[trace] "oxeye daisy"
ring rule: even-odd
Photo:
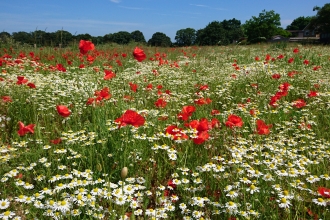
[[[279,203],[279,207],[282,208],[289,208],[291,204],[290,202],[291,201],[285,198],[281,198],[281,199],[276,201]]]
[[[71,202],[70,204],[69,200],[65,200],[67,199],[60,201],[58,201],[56,206],[56,210],[63,212],[61,213],[67,213],[65,212],[70,211],[71,206]]]
[[[254,194],[255,192],[259,192],[259,187],[257,187],[253,184],[251,185],[249,185],[251,186],[247,188],[246,191],[250,192],[250,194]]]
[[[231,198],[232,199],[237,197],[238,195],[239,194],[235,191],[230,191],[225,195]]]
[[[10,203],[8,199],[1,199],[0,202],[0,209],[7,209],[10,205]]]
[[[15,216],[15,212],[10,211],[6,211],[2,213],[1,212],[0,217],[3,219],[10,219],[14,217]]]
[[[314,203],[321,206],[327,206],[327,201],[322,198],[318,198],[316,199],[312,199],[313,203]]]

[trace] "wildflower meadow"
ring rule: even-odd
[[[89,41],[80,40],[79,44],[65,48],[3,47],[0,52],[0,216],[4,219],[236,219],[294,219],[301,220],[330,219],[330,113],[330,48],[326,46],[289,44],[232,45],[228,46],[163,48],[140,45],[95,45]]]

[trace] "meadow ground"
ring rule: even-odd
[[[94,48],[86,43],[86,47],[79,50],[77,45],[71,48],[0,48],[0,217],[4,219],[298,219],[330,219],[329,207],[330,203],[330,113],[330,48],[325,46],[269,44],[244,46],[164,48],[106,45]]]

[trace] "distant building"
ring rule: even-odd
[[[320,37],[320,35],[318,34],[316,34],[315,29],[311,29],[310,24],[309,24],[302,30],[286,30],[292,34],[292,37],[289,38],[289,41],[292,42],[312,42],[319,41]]]

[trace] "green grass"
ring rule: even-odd
[[[148,59],[138,63],[132,55],[135,46],[102,47],[89,52],[89,56],[79,56],[79,48],[57,49],[49,48],[2,50],[0,92],[0,189],[0,216],[25,219],[128,219],[251,219],[330,219],[329,207],[330,199],[318,194],[318,187],[330,188],[329,166],[330,148],[329,84],[330,48],[323,46],[305,46],[288,44],[283,47],[265,44],[250,46],[165,48],[143,47]],[[200,134],[187,123],[203,119],[219,121],[217,126],[207,128],[209,138],[200,144],[195,144],[193,138]],[[145,118],[143,126],[119,126],[115,121],[129,108]],[[97,98],[96,92],[108,87],[111,97],[86,106],[87,98]],[[225,125],[230,114],[238,115],[244,122],[243,126],[231,128]],[[259,118],[271,126],[269,135],[258,135],[256,123]],[[281,96],[273,107],[270,102],[272,96],[281,91],[280,86],[284,83],[290,83],[286,96]],[[26,125],[35,124],[34,133],[18,136],[19,120]],[[180,120],[177,115],[188,105],[196,108],[187,121]],[[175,125],[182,130],[181,139],[165,133],[169,125]],[[61,117],[56,110],[56,105],[65,105],[72,111],[69,117]],[[109,80],[104,80],[104,69],[111,69],[117,76]],[[307,104],[301,108],[295,108],[294,101],[302,98]],[[157,107],[155,103],[161,97],[168,103],[164,108]],[[21,85],[17,85],[17,76],[23,76],[29,81]],[[195,104],[201,98],[208,99],[212,102],[202,105]],[[66,72],[57,71],[56,64],[61,64],[66,68]],[[124,167],[128,168],[128,176],[122,177],[121,172]],[[130,87],[129,82],[139,85],[134,93]],[[4,102],[3,96],[9,96],[13,102]],[[316,91],[318,96],[308,97],[310,91]],[[36,89],[26,86],[29,82],[35,83]],[[273,79],[272,74],[280,74],[280,79]],[[56,145],[52,141],[60,138],[61,142]],[[220,114],[212,115],[212,110],[218,110]],[[200,90],[201,85],[207,85],[208,89]],[[289,58],[294,58],[294,63],[288,63]],[[292,51],[298,47],[298,54]],[[303,60],[308,60],[309,64],[305,65]],[[86,68],[78,68],[82,63]]]

